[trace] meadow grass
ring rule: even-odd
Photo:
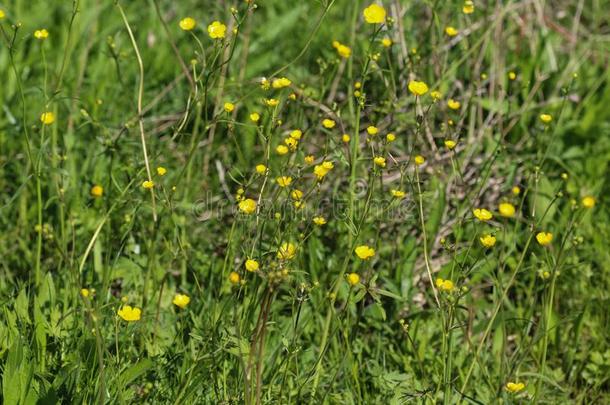
[[[610,2],[606,0],[420,1],[305,0],[301,1],[123,0],[14,0],[0,4],[2,108],[0,116],[0,303],[0,402],[7,404],[102,403],[199,404],[375,404],[610,403],[608,200],[610,148]]]

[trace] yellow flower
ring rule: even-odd
[[[516,73],[512,71],[511,70],[508,74],[509,81],[510,79],[511,81],[516,79]]]
[[[284,139],[284,143],[288,146],[291,151],[295,151],[297,147],[298,143],[298,139],[297,141],[296,139],[291,137],[288,137]]]
[[[252,259],[248,259],[245,263],[245,267],[247,271],[252,272],[258,271],[260,266],[258,262],[258,261]]]
[[[240,211],[246,214],[251,214],[256,211],[257,206],[257,202],[252,199],[248,198],[243,200],[239,202],[238,207]]]
[[[490,220],[493,216],[491,212],[483,208],[478,208],[473,210],[473,213],[476,218],[484,222]]]
[[[417,96],[421,96],[427,93],[429,89],[426,83],[422,81],[410,81],[408,85],[408,88],[411,93]]]
[[[372,24],[384,23],[386,16],[386,12],[383,7],[379,5],[374,3],[364,9],[363,14],[364,18],[367,23]]]
[[[521,191],[520,187],[516,186],[514,186],[511,191],[515,195],[519,195]]]
[[[430,94],[434,101],[435,101],[439,100],[442,96],[442,94],[438,91],[434,90],[436,91],[432,91]]]
[[[256,123],[257,122],[260,120],[260,115],[258,113],[254,112],[250,114],[249,117],[251,121]]]
[[[236,272],[235,273],[234,271],[229,274],[229,279],[230,283],[235,285],[239,283],[240,283],[241,279],[240,275]]]
[[[351,48],[337,41],[333,41],[332,45],[336,50],[339,55],[344,58],[349,58],[351,55]]]
[[[473,1],[469,0],[465,0],[462,10],[464,14],[472,14],[474,11],[474,6]]]
[[[367,260],[375,256],[375,250],[367,245],[361,245],[355,248],[355,253],[359,258],[363,260]]]
[[[279,186],[283,188],[288,186],[291,184],[292,180],[292,178],[288,176],[281,176],[277,178],[276,177],[276,181]]]
[[[82,297],[86,298],[90,296],[90,291],[88,289],[84,288],[80,290],[80,293]]]
[[[383,46],[387,48],[391,46],[393,42],[392,41],[390,38],[386,37],[384,38],[383,38],[381,42]]]
[[[391,189],[391,195],[396,198],[402,198],[407,194],[403,191],[395,189]]]
[[[267,167],[263,164],[259,164],[257,165],[256,165],[255,169],[257,173],[262,175],[266,173],[267,169]]]
[[[196,21],[194,19],[190,17],[183,18],[185,19],[180,20],[179,25],[181,29],[185,31],[189,31],[194,29],[196,25]]]
[[[391,133],[390,133],[386,135],[386,139],[388,143],[394,142],[396,138],[395,134]]]
[[[0,20],[4,19],[6,15],[5,14],[4,10],[0,9]]]
[[[490,248],[494,246],[496,242],[496,237],[495,237],[491,235],[487,234],[479,238],[482,245],[486,248]]]
[[[414,158],[414,161],[417,166],[424,164],[425,160],[425,158],[424,157],[420,155],[416,155]]]
[[[455,37],[454,36],[458,35],[459,31],[455,28],[451,26],[447,26],[445,29],[446,36],[447,35],[451,37]]]
[[[99,185],[95,185],[91,188],[90,192],[93,197],[98,198],[102,196],[103,194],[103,187]]]
[[[36,39],[43,40],[47,38],[48,38],[49,34],[47,30],[45,29],[39,29],[41,30],[37,30],[34,32],[34,36]]]
[[[267,99],[265,100],[265,104],[270,107],[274,107],[278,105],[279,103],[280,102],[276,99],[270,98],[272,99]]]
[[[280,155],[284,155],[288,153],[289,151],[288,147],[284,145],[278,145],[276,148],[276,152]]]
[[[41,115],[40,120],[44,125],[50,125],[54,123],[55,121],[55,116],[53,112],[45,112]]]
[[[343,134],[342,137],[342,142],[347,143],[349,143],[351,138],[349,134]]]
[[[164,176],[167,172],[166,168],[159,166],[156,170],[158,175],[160,176]]]
[[[290,260],[294,258],[296,254],[296,248],[293,243],[288,242],[284,242],[280,247],[278,250],[277,254],[277,258],[281,260]]]
[[[454,285],[452,281],[450,280],[444,280],[441,278],[437,278],[435,282],[436,287],[440,290],[444,292],[450,292],[454,289]]]
[[[323,163],[314,167],[314,174],[317,176],[318,180],[322,180],[328,173],[328,172],[334,168],[334,164],[332,162],[328,161],[324,161]]]
[[[315,158],[314,157],[313,155],[309,155],[304,158],[305,163],[310,164],[312,164],[313,163]]]
[[[543,123],[547,124],[551,122],[552,120],[552,116],[549,114],[540,114],[539,118]]]
[[[453,140],[448,139],[444,141],[444,145],[448,148],[446,149],[454,149],[457,144],[457,142]]]
[[[515,207],[511,203],[505,202],[499,204],[499,212],[501,216],[509,218],[514,216],[515,214]]]
[[[302,191],[298,189],[294,189],[290,194],[292,199],[295,200],[299,200],[303,197],[303,193]]]
[[[231,113],[235,109],[235,105],[234,104],[230,102],[226,102],[225,104],[224,102],[224,109],[227,113]]]
[[[386,160],[384,157],[378,156],[374,158],[374,164],[382,168],[386,166]]]
[[[512,382],[508,382],[505,387],[506,390],[511,393],[517,393],[521,391],[525,388],[525,384],[520,382],[518,383]]]
[[[154,186],[154,182],[150,180],[147,180],[142,183],[142,187],[146,189],[152,189]]]
[[[330,129],[334,128],[336,126],[336,122],[334,120],[330,119],[324,119],[322,122],[322,124],[325,128]]]
[[[367,133],[372,136],[376,135],[378,132],[379,131],[377,127],[373,126],[369,126],[368,128],[367,126]]]
[[[272,87],[275,89],[279,89],[290,86],[292,82],[288,79],[286,77],[282,77],[280,78],[274,79],[272,83]]]
[[[117,312],[117,314],[124,320],[129,322],[133,321],[137,321],[141,319],[141,309],[136,307],[132,307],[128,305],[123,305]]]
[[[545,246],[550,244],[551,243],[553,238],[553,234],[549,232],[539,232],[536,236],[536,238],[538,242],[541,246]]]
[[[592,208],[594,207],[596,203],[596,199],[592,196],[586,196],[582,198],[581,202],[583,206],[584,207],[588,209]]]
[[[317,216],[313,218],[313,221],[316,225],[321,226],[325,225],[327,222],[325,218],[320,216]]]
[[[298,129],[296,129],[290,132],[290,137],[296,140],[300,140],[302,136],[302,131]]]
[[[210,37],[210,38],[215,39],[221,39],[225,37],[226,31],[226,26],[218,21],[215,21],[208,25],[207,30]]]
[[[460,102],[453,99],[449,99],[447,103],[448,107],[453,110],[457,110],[460,108],[461,104]]]
[[[351,273],[346,276],[348,284],[351,286],[354,286],[360,283],[360,277],[358,274],[354,273]]]
[[[188,295],[176,293],[172,301],[172,303],[182,309],[184,309],[190,302],[190,298]]]

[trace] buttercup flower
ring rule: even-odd
[[[290,194],[292,199],[295,200],[299,200],[303,197],[303,193],[302,191],[298,189],[294,189]]]
[[[332,45],[336,50],[339,55],[344,58],[349,58],[351,55],[351,48],[337,41],[333,41]]]
[[[257,122],[260,120],[260,115],[258,113],[254,112],[250,114],[249,117],[251,121],[256,123]]]
[[[330,129],[334,128],[336,124],[334,120],[330,119],[324,119],[322,122],[322,124],[325,128]]]
[[[327,222],[325,218],[320,216],[317,216],[313,218],[313,221],[316,225],[321,226],[325,225]]]
[[[520,187],[516,186],[514,186],[511,190],[514,196],[515,195],[519,195],[521,191]]]
[[[384,37],[381,42],[384,47],[389,48],[392,44],[393,43],[391,39],[387,37]]]
[[[267,99],[265,100],[265,104],[270,107],[274,107],[278,105],[279,104],[279,100],[271,98],[272,99]]]
[[[280,247],[278,250],[277,254],[277,258],[281,260],[290,260],[294,258],[296,254],[296,249],[295,245],[289,242],[284,242]]]
[[[239,283],[240,283],[241,279],[240,275],[236,272],[235,273],[234,271],[229,274],[229,280],[231,284],[235,285]]]
[[[259,263],[255,260],[251,259],[247,259],[249,260],[246,260],[245,265],[246,270],[250,272],[254,272],[258,270],[260,266],[259,267]]]
[[[291,184],[292,180],[292,178],[288,176],[281,176],[276,178],[276,181],[279,186],[283,188],[288,186]]]
[[[549,232],[539,232],[536,236],[536,238],[538,242],[541,246],[545,246],[550,244],[551,243],[553,238],[553,234]]]
[[[40,120],[44,125],[50,125],[54,123],[55,121],[55,116],[53,112],[45,112],[41,115]]]
[[[209,25],[208,24],[207,30],[210,37],[210,38],[215,39],[221,39],[225,37],[226,31],[226,26],[218,21],[214,21],[214,22]]]
[[[508,73],[508,77],[511,81],[516,79],[516,73],[512,71]]]
[[[442,98],[442,94],[439,91],[435,90],[436,91],[432,91],[430,94],[434,102]]]
[[[469,0],[465,0],[462,10],[464,14],[472,14],[474,11],[474,5],[473,1]]]
[[[517,393],[521,391],[525,388],[525,384],[520,382],[518,383],[512,382],[508,382],[505,387],[506,390],[511,393]]]
[[[506,217],[513,217],[515,214],[515,208],[511,203],[505,202],[500,204],[499,205],[499,212],[501,216]]]
[[[384,23],[386,16],[386,12],[383,7],[379,5],[374,3],[364,9],[363,14],[365,21],[370,24],[375,24]]]
[[[483,208],[478,208],[473,210],[473,213],[476,218],[484,222],[492,219],[493,216],[491,212]]]
[[[445,29],[445,34],[451,37],[452,37],[456,36],[459,32],[457,29],[451,26],[447,26]]]
[[[158,166],[156,170],[158,175],[160,176],[164,176],[167,172],[167,169],[161,166]]]
[[[361,245],[355,248],[355,254],[362,260],[367,260],[375,256],[375,250],[367,245]]]
[[[93,197],[98,198],[102,196],[104,191],[102,186],[98,185],[94,185],[91,189],[90,192]]]
[[[457,144],[457,142],[453,140],[448,139],[444,141],[444,145],[448,148],[446,149],[454,149]]]
[[[382,168],[386,166],[386,160],[384,157],[378,156],[374,158],[374,164],[377,166],[382,167]]]
[[[360,283],[360,277],[358,274],[354,273],[351,273],[346,276],[347,281],[350,286],[354,286]]]
[[[249,198],[243,200],[239,202],[238,207],[240,211],[248,215],[254,213],[257,207],[257,204],[255,200]]]
[[[391,191],[390,192],[393,197],[398,198],[402,198],[407,194],[403,191],[395,189],[391,189]]]
[[[267,170],[267,167],[263,164],[260,164],[256,165],[255,169],[258,174],[265,174]]]
[[[34,36],[36,39],[43,40],[47,38],[48,38],[49,34],[47,30],[45,29],[39,29],[41,30],[37,30],[34,32]]]
[[[90,296],[90,290],[86,288],[84,288],[80,290],[80,293],[82,297],[86,298]]]
[[[366,128],[368,134],[372,136],[376,135],[378,132],[379,131],[377,127],[373,126],[370,126]]]
[[[449,99],[447,103],[447,105],[450,109],[454,110],[458,110],[460,108],[461,104],[460,102],[453,99]]]
[[[139,321],[141,318],[141,309],[136,307],[132,307],[128,305],[123,305],[117,312],[117,314],[124,320],[130,322],[135,321]]]
[[[444,292],[450,292],[454,289],[454,285],[452,281],[450,280],[444,280],[441,278],[437,278],[435,282],[436,287],[440,290]]]
[[[494,246],[496,242],[496,237],[488,234],[481,237],[480,236],[480,241],[482,245],[486,248],[490,248]]]
[[[387,142],[394,142],[396,138],[395,134],[391,133],[390,133],[386,135],[386,138]]]
[[[318,180],[322,180],[328,173],[328,172],[334,168],[334,164],[332,162],[328,161],[324,161],[323,163],[315,166],[314,169],[314,174],[317,176]]]
[[[172,301],[172,303],[182,309],[184,309],[190,302],[190,297],[187,295],[177,293],[174,297]]]
[[[181,29],[185,31],[189,31],[194,29],[196,25],[196,21],[194,19],[190,17],[183,18],[185,19],[180,20],[179,25]]]
[[[298,129],[296,129],[290,132],[290,137],[296,140],[300,140],[302,136],[302,131]]]
[[[288,153],[289,151],[288,147],[284,145],[278,145],[276,148],[276,152],[280,155],[284,155]]]
[[[313,163],[315,159],[313,155],[309,155],[304,158],[304,162],[308,164],[312,164]]]
[[[235,105],[234,104],[230,102],[226,102],[225,104],[224,102],[224,109],[227,113],[231,113],[235,109]]]
[[[420,155],[416,155],[414,158],[414,161],[417,166],[423,165],[425,163],[425,159],[424,157]]]
[[[426,83],[422,81],[410,81],[408,85],[408,88],[411,93],[417,96],[421,96],[427,93],[428,91],[428,87]]]
[[[290,86],[290,85],[292,82],[288,79],[286,77],[282,77],[280,78],[274,79],[272,83],[272,87],[275,89],[279,89]]]
[[[145,189],[152,189],[154,186],[154,182],[149,180],[147,180],[142,183],[142,187]]]
[[[586,196],[582,198],[581,202],[583,207],[589,209],[594,207],[596,203],[596,199],[592,196]]]
[[[552,120],[552,116],[549,114],[540,114],[539,118],[543,123],[547,124],[551,122]]]

